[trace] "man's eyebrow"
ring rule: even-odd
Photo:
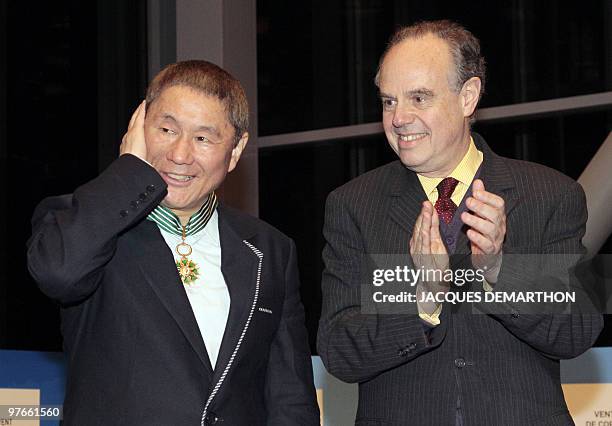
[[[434,92],[432,90],[424,88],[418,88],[416,89],[415,89],[404,92],[404,96],[407,97],[412,97],[416,95],[418,95],[432,97],[434,96]],[[394,96],[383,92],[379,92],[379,98],[398,99]]]
[[[218,137],[220,136],[220,132],[219,131],[216,127],[212,126],[201,125],[201,126],[196,127],[195,131],[202,131],[209,132],[213,134]]]
[[[162,115],[162,119],[167,120],[165,119],[172,121],[176,123],[178,123],[178,121],[171,115],[166,113]]]
[[[379,97],[382,98],[397,99],[394,96],[387,94],[383,92],[379,92]]]
[[[216,127],[212,126],[200,125],[195,128],[195,131],[204,131],[209,132],[213,134],[218,137],[220,137],[220,133],[218,129]],[[162,115],[162,119],[167,120],[165,119],[172,121],[177,124],[179,124],[178,120],[170,114],[167,113]]]
[[[421,95],[425,96],[432,97],[434,96],[434,92],[432,90],[424,88],[419,88],[405,92],[405,96],[410,97],[412,97],[416,95]]]

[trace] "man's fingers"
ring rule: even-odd
[[[482,202],[493,206],[498,208],[502,208],[502,212],[504,205],[504,200],[499,196],[490,192],[486,191],[483,181],[480,179],[475,179],[472,185],[472,196],[478,200]]]
[[[464,212],[461,216],[462,221],[472,228],[466,234],[471,243],[472,261],[475,266],[487,270],[485,277],[489,283],[496,282],[500,266],[503,241],[505,236],[506,230],[505,204],[503,198],[486,191],[483,182],[479,179],[475,179],[472,189],[473,195],[466,200],[466,206],[477,215]]]
[[[434,209],[430,201],[424,201],[421,212],[422,218],[423,216],[421,227],[422,245],[423,253],[427,254],[431,253],[431,235],[432,217]]]
[[[474,230],[486,236],[492,240],[495,240],[498,234],[496,225],[490,221],[464,211],[461,215],[461,220],[467,225]]]
[[[431,245],[430,236],[431,232],[432,216],[431,212],[425,209],[423,213],[422,227],[421,228],[422,251],[423,254],[431,254]]]
[[[422,211],[417,218],[415,223],[410,241],[410,246],[412,254],[417,253],[419,253],[420,245],[420,231],[422,219]]]
[[[140,127],[144,126],[144,122],[146,113],[146,101],[143,101],[140,105],[137,111],[137,114],[136,119],[134,124],[139,126]]]
[[[466,204],[468,208],[482,218],[496,224],[501,222],[502,218],[503,212],[504,211],[489,204],[487,204],[473,197],[467,197]]]
[[[427,201],[423,203],[421,211],[416,220],[410,244],[410,251],[414,264],[415,268],[438,269],[446,269],[448,266],[448,258],[446,250],[439,236],[439,222],[437,214],[431,202]],[[445,259],[439,255],[446,255]]]
[[[484,191],[485,189],[485,187],[483,181],[480,179],[476,179],[473,181],[472,188],[472,192],[479,191]]]
[[[495,194],[485,191],[476,191],[472,194],[474,198],[484,203],[492,206],[503,211],[504,211],[505,202],[501,197]]]
[[[412,236],[410,242],[410,246],[411,254],[419,254],[429,256],[433,254],[446,254],[446,249],[443,243],[439,229],[439,217],[432,204],[428,201],[424,202],[420,213],[415,223]]]
[[[473,190],[472,197],[481,202],[494,207],[495,208],[500,209],[503,213],[505,210],[504,208],[505,204],[503,198],[495,194],[488,192],[484,190]]]
[[[431,240],[434,241],[441,241],[441,235],[439,229],[439,217],[437,213],[434,208],[432,216],[431,236]]]
[[[466,234],[469,240],[475,245],[476,245],[481,253],[474,253],[474,249],[472,254],[496,254],[496,250],[495,246],[492,241],[487,238],[478,232],[474,231],[473,229],[469,229]]]
[[[417,237],[418,239],[421,231],[423,219],[423,215],[424,211],[423,208],[422,208],[420,213],[416,220],[415,225],[413,231],[413,236]]]
[[[425,206],[424,204],[416,220],[411,239],[411,247],[414,253],[423,253],[423,249],[422,244],[423,244],[422,235],[422,229],[424,225],[423,222],[424,220]]]
[[[134,123],[136,119],[136,117],[140,109],[140,104],[139,107],[135,110],[131,116],[130,120],[128,124],[128,130],[130,130],[133,126]]]
[[[134,125],[134,124],[141,114],[144,118],[145,101],[143,100],[139,106],[137,108],[132,115],[128,125],[128,130],[130,130]]]
[[[122,143],[120,147],[120,155],[127,154],[131,154],[141,159],[146,161],[147,153],[144,131],[145,111],[145,101],[143,101],[133,113],[129,123],[127,131],[122,139]]]

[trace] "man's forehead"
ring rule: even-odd
[[[380,82],[382,86],[389,80],[393,83],[398,83],[397,79],[415,80],[416,87],[409,88],[415,90],[427,81],[429,81],[438,76],[440,72],[447,73],[452,71],[452,59],[448,45],[445,41],[434,35],[430,34],[425,36],[416,38],[409,38],[392,47],[386,55],[381,66]]]
[[[411,49],[415,51],[426,51],[432,54],[432,46],[434,52],[441,51],[447,52],[449,48],[448,42],[437,35],[432,33],[428,33],[417,36],[410,36],[395,45],[391,50],[398,49],[402,50]]]
[[[163,89],[150,105],[151,109],[155,109],[158,115],[173,115],[172,111],[184,111],[194,107],[213,112],[221,112],[225,115],[227,111],[226,105],[217,97],[192,88],[188,86],[179,85],[177,86],[171,86]]]
[[[211,102],[218,103],[223,106],[223,103],[220,98],[197,88],[184,84],[174,84],[163,88],[155,99],[163,99],[168,100],[172,98],[182,98],[187,97],[192,99],[190,100],[198,99],[204,102]]]

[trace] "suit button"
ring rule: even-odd
[[[398,352],[398,356],[403,357],[407,355],[409,351],[405,349],[399,349]]]
[[[154,185],[149,185],[146,187],[146,191],[149,193],[151,193],[155,192],[156,188]]]
[[[129,214],[128,210],[121,210],[119,213],[122,218],[125,218]]]
[[[466,362],[465,359],[461,358],[456,358],[454,362],[456,367],[461,369],[462,368],[466,366]]]
[[[148,197],[148,193],[144,192],[140,194],[139,195],[139,199],[142,201],[146,200]]]
[[[137,210],[142,201],[139,200],[135,200],[131,202],[130,205],[132,209],[133,210]]]
[[[454,243],[454,241],[455,241],[453,237],[447,237],[446,239],[446,243],[450,245]]]
[[[416,343],[412,342],[411,344],[410,342],[409,349],[411,351],[412,351],[416,349],[417,345]]]
[[[216,414],[211,412],[211,413],[208,414],[205,419],[205,423],[208,425],[215,425],[220,423],[223,422],[223,419],[217,416]]]
[[[513,312],[511,315],[511,317],[516,319],[520,317],[520,314],[516,312]]]

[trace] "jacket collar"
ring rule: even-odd
[[[241,220],[239,212],[220,204],[218,208],[219,220],[219,230],[222,258],[221,268],[230,296],[230,310],[214,373],[205,345],[185,291],[178,275],[172,252],[163,238],[155,222],[143,220],[133,229],[133,234],[142,250],[137,254],[139,266],[148,283],[177,324],[206,369],[214,379],[219,376],[227,364],[236,346],[252,304],[256,280],[258,258],[245,243],[257,234],[250,221]]]
[[[254,300],[259,260],[257,256],[245,242],[253,241],[257,231],[252,226],[252,222],[244,218],[244,214],[223,205],[219,205],[219,230],[221,243],[222,259],[221,269],[230,293],[230,309],[226,326],[213,376],[213,384],[218,381],[232,358],[241,336],[246,327],[246,322]]]

